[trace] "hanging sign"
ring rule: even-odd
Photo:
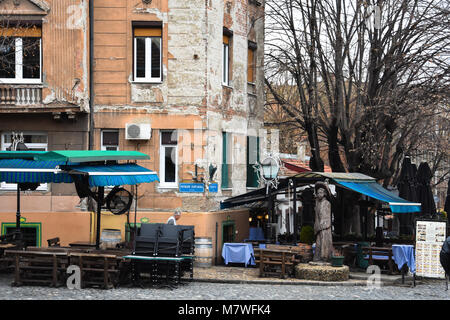
[[[218,183],[210,183],[208,186],[208,191],[212,193],[214,193],[218,192]]]
[[[423,220],[423,221],[416,221],[416,274],[419,276],[434,278],[445,278],[445,272],[442,267],[440,261],[440,253],[443,243],[446,238],[446,222],[430,221]]]

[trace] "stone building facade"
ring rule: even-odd
[[[102,148],[102,130],[117,130],[120,149],[138,150],[151,155],[147,165],[157,171],[167,181],[142,187],[142,192],[146,195],[140,202],[140,207],[161,210],[172,210],[179,207],[186,211],[213,210],[218,208],[217,197],[246,192],[247,178],[247,132],[261,130],[263,121],[263,75],[262,70],[264,37],[263,26],[263,4],[255,1],[171,1],[155,0],[148,3],[144,1],[101,1],[95,1],[94,18],[94,61],[95,149]],[[180,183],[201,182],[208,183],[211,179],[219,183],[217,192],[189,193],[180,192]],[[151,129],[151,138],[146,140],[130,140],[126,138],[126,125],[146,123]],[[168,167],[162,154],[165,136],[172,135],[173,148],[167,149],[176,152],[175,167]],[[152,65],[141,66],[141,62],[149,52],[151,48]],[[223,150],[227,153],[229,170],[222,170]],[[218,167],[214,179],[209,177],[209,165]],[[254,55],[253,70],[249,67],[248,50]],[[229,185],[220,183],[226,173]],[[228,136],[224,138],[224,132],[229,132]],[[224,67],[227,74],[224,81]]]
[[[10,74],[0,78],[0,129],[3,149],[8,148],[11,132],[23,132],[28,147],[49,150],[73,149],[136,150],[148,154],[151,159],[138,163],[158,172],[160,182],[139,186],[137,219],[141,221],[164,222],[174,209],[179,208],[185,213],[185,224],[194,223],[207,236],[229,240],[245,238],[248,231],[248,213],[219,211],[220,200],[258,186],[252,163],[260,158],[265,144],[263,129],[264,96],[263,92],[264,0],[213,0],[209,1],[153,0],[94,0],[93,11],[89,12],[89,0],[2,0],[0,4],[4,35],[14,23],[18,27],[14,36],[28,38],[24,29],[36,30],[39,44],[38,75],[33,81],[21,79],[11,81]],[[66,218],[72,215],[78,225],[82,215],[88,228],[93,217],[82,213],[73,185],[47,185],[23,198],[25,217],[29,211],[32,220],[45,219],[53,212],[63,212]],[[15,212],[15,194],[2,185],[0,199],[5,205],[0,208],[2,221],[13,220],[8,216]],[[41,238],[52,237],[57,231],[46,228]],[[111,224],[122,226],[123,218],[111,217]],[[22,92],[32,92],[35,100],[22,98]],[[90,41],[90,14],[92,18],[93,41]],[[218,222],[219,235],[210,234]],[[61,242],[74,241],[75,233]],[[89,237],[92,230],[84,230],[83,237]],[[233,226],[225,231],[222,225]]]

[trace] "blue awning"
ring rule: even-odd
[[[91,187],[100,186],[133,185],[143,183],[149,183],[160,180],[155,172],[136,164],[99,165],[83,166],[76,163],[72,164],[62,161],[40,161],[21,159],[0,159],[0,182],[13,183],[72,183],[74,182],[70,174],[84,174],[89,176],[89,183]]]
[[[99,165],[85,166],[79,165],[66,167],[67,172],[71,174],[79,174],[88,175],[89,179],[89,186],[107,186],[130,185],[134,185],[142,183],[149,183],[160,180],[155,172],[136,164],[118,164],[116,165]]]
[[[39,161],[20,159],[0,159],[0,182],[15,183],[27,183],[25,182],[34,183],[72,183],[73,179],[66,173],[61,170],[59,166],[67,163],[64,162],[54,161]]]
[[[380,201],[388,203],[392,212],[395,213],[404,213],[421,212],[421,203],[413,203],[399,197],[392,192],[382,187],[381,185],[374,181],[349,181],[338,179],[332,179],[337,183],[342,186]]]

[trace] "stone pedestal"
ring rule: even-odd
[[[331,266],[331,264],[327,263],[320,262],[320,263],[315,262],[311,262],[307,264],[298,264],[295,268],[295,277],[299,279],[311,280],[322,281],[347,281],[349,278],[349,266],[335,267]]]

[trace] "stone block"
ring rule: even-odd
[[[298,264],[295,268],[295,277],[299,279],[309,280],[324,281],[347,281],[349,278],[349,267],[345,265],[341,267],[334,267],[330,265],[316,265],[309,263],[307,264]]]

